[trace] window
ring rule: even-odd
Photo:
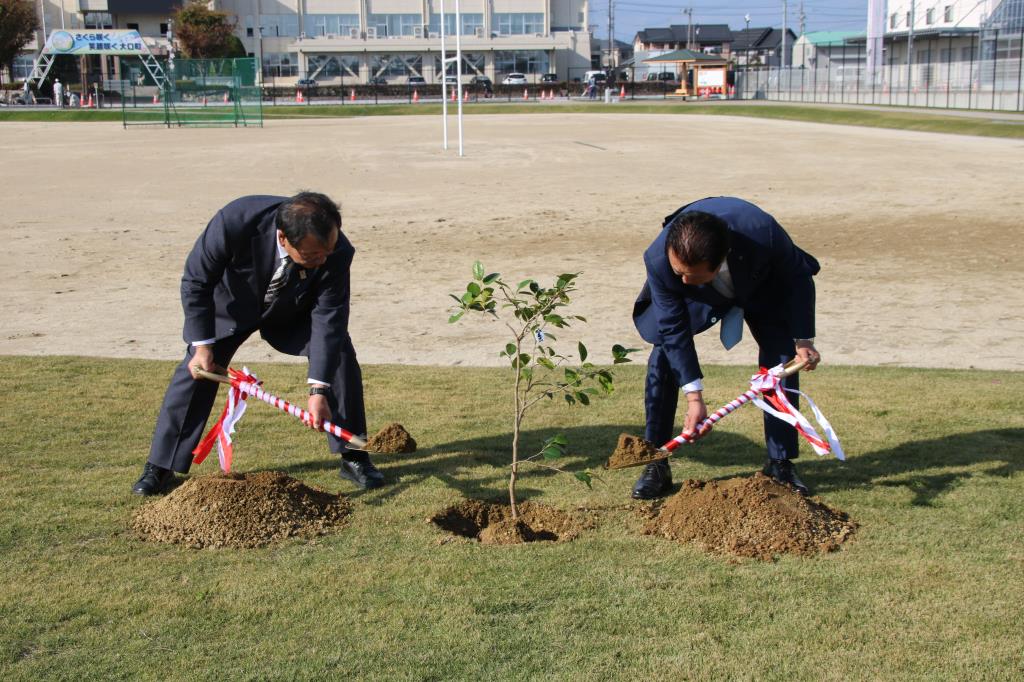
[[[298,57],[297,53],[264,53],[263,58],[263,76],[294,76],[298,75]]]
[[[113,29],[113,23],[112,14],[108,13],[94,12],[85,12],[84,17],[85,29]]]
[[[422,16],[417,12],[416,14],[369,14],[367,22],[368,27],[376,27],[377,37],[406,36],[413,36],[415,27],[422,26]]]
[[[333,78],[337,77],[348,78],[358,78],[360,64],[358,55],[340,55],[310,54],[307,59],[309,78]]]
[[[954,17],[954,11],[952,5],[948,5],[944,7],[944,22],[948,23],[952,22]]]
[[[926,12],[926,24],[930,25],[934,23],[935,19],[935,8],[929,8]]]
[[[892,13],[890,17],[890,29],[895,29],[897,25],[897,15],[896,13]]]
[[[34,58],[31,54],[15,55],[12,66],[13,68],[11,75],[13,79],[18,79],[25,80],[31,75],[34,63]]]
[[[461,14],[462,23],[461,34],[465,36],[469,36],[474,35],[478,27],[483,27],[483,14]],[[445,13],[445,31],[446,35],[454,35],[455,31],[455,15],[452,13]],[[439,34],[440,30],[440,14],[431,14],[428,30],[431,33]]]
[[[543,13],[495,13],[493,25],[499,35],[520,35],[545,33]]]
[[[260,16],[261,27],[261,32],[264,37],[297,37],[299,32],[298,25],[298,18],[296,14],[265,14]]]
[[[166,23],[160,23],[159,26],[159,31],[160,35],[165,36],[167,35],[168,31],[168,24]]]
[[[503,51],[495,52],[495,73],[509,73],[514,72],[540,74],[549,72],[549,60],[547,52],[538,50],[539,51]]]
[[[334,35],[348,37],[352,28],[360,29],[359,14],[306,14],[304,22],[304,31],[308,37]]]
[[[422,76],[422,56],[413,54],[397,55],[382,54],[371,57],[371,76],[399,77]]]
[[[463,59],[462,72],[464,76],[471,75],[483,75],[485,67],[485,57],[483,54],[467,53],[463,53]],[[441,59],[439,55],[435,55],[434,60],[434,71],[439,80],[442,70]],[[449,75],[456,75],[456,64],[453,62],[447,65],[446,73]]]
[[[139,29],[139,24],[137,23],[126,23],[126,28],[130,30],[134,30],[138,31]]]
[[[908,28],[912,25],[911,18],[911,13],[908,11],[905,16],[906,20],[906,25]]]

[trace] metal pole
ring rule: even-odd
[[[455,0],[456,26],[456,60],[457,90],[458,102],[457,109],[459,152],[460,157],[464,156],[463,135],[463,111],[461,73],[462,58],[461,39],[461,21],[460,0]]]
[[[1018,67],[1018,85],[1017,96],[1015,104],[1015,109],[1020,112],[1022,105],[1021,97],[1022,87],[1022,80],[1024,80],[1024,31],[1023,29],[1018,39],[1020,43]]]
[[[991,110],[996,110],[996,87],[997,71],[998,51],[999,29],[997,28],[995,33],[995,37],[993,45],[993,66],[992,73],[993,77],[992,82],[992,99]]]
[[[908,37],[907,48],[908,52],[907,59],[907,105],[910,105],[911,84],[912,80],[913,52],[913,32],[915,20],[915,0],[911,0],[908,32]]]
[[[788,0],[783,0],[783,12],[782,35],[782,52],[780,66],[784,68],[786,65],[787,30],[788,12]],[[780,83],[781,81],[781,72],[780,74]]]
[[[443,151],[448,149],[447,103],[446,91],[447,57],[445,35],[445,19],[444,0],[440,0],[440,35],[441,51],[440,55],[441,59],[441,89],[443,132]]]
[[[968,109],[971,109],[972,103],[974,84],[973,79],[974,81],[973,67],[975,51],[974,45],[975,37],[972,33],[971,37],[970,54],[968,81]]]
[[[947,110],[950,106],[950,96],[952,76],[953,51],[952,48],[952,35],[948,36],[947,59],[946,97],[945,107]]]

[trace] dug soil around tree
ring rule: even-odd
[[[415,452],[417,445],[415,440],[400,423],[390,423],[369,439],[367,443],[367,450],[376,453],[394,454]]]
[[[528,502],[518,503],[519,520],[512,520],[511,508],[508,504],[484,502],[477,500],[467,500],[459,504],[448,508],[431,517],[429,521],[453,535],[480,540],[482,544],[505,545],[541,541],[565,542],[575,539],[582,531],[594,527],[593,518],[583,513],[570,513],[543,505]]]
[[[294,536],[309,538],[335,530],[344,524],[350,512],[350,505],[344,497],[307,486],[281,472],[268,472],[220,474],[191,478],[163,498],[146,504],[137,510],[132,519],[132,527],[146,541],[176,543],[195,548],[214,547],[255,548]]]
[[[604,466],[605,469],[618,469],[647,463],[667,457],[667,453],[661,451],[652,443],[642,438],[628,434],[622,433],[619,437],[617,446],[613,453]]]
[[[681,542],[693,542],[710,553],[767,560],[781,554],[812,555],[837,550],[852,534],[857,526],[845,513],[833,509],[819,501],[801,496],[795,490],[759,473],[751,477],[735,478],[718,481],[686,480],[678,493],[656,509],[652,508],[645,532]]]

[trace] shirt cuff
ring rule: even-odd
[[[316,379],[312,378],[308,378],[307,383],[311,385],[316,384],[322,385],[330,388],[330,383]]]
[[[701,379],[697,379],[693,381],[686,384],[682,387],[682,392],[687,393],[702,391],[703,389],[703,384]]]
[[[211,339],[206,339],[192,342],[191,345],[195,347],[196,346],[203,346],[215,344],[216,338],[209,338]]]

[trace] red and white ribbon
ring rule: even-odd
[[[245,413],[248,391],[239,387],[244,383],[249,386],[262,384],[246,367],[241,372],[231,369],[228,373],[232,380],[225,406],[219,419],[193,451],[194,463],[199,464],[205,459],[216,442],[220,467],[226,473],[230,472],[233,454],[233,443],[232,436],[239,421]]]
[[[752,402],[766,412],[773,415],[794,426],[800,435],[809,441],[816,453],[820,455],[831,453],[841,460],[845,460],[845,455],[840,444],[838,436],[831,425],[814,402],[805,393],[781,386],[781,375],[785,367],[781,364],[770,369],[761,368],[751,379],[751,388],[710,415],[699,424],[695,432],[683,432],[661,447],[665,450],[672,452],[681,445],[688,444],[707,434],[717,422],[747,402]],[[794,393],[805,397],[825,437],[821,437],[806,418],[785,398],[785,392]]]
[[[217,444],[222,470],[229,473],[233,454],[233,446],[231,437],[236,425],[245,411],[246,400],[250,395],[299,419],[308,426],[313,425],[313,416],[307,411],[261,389],[263,383],[244,366],[242,372],[229,368],[231,383],[226,404],[221,416],[193,452],[195,456],[193,461],[197,464],[202,462],[212,449],[213,445]],[[361,450],[366,448],[367,443],[365,439],[327,420],[323,420],[323,430],[345,441],[355,448]]]

